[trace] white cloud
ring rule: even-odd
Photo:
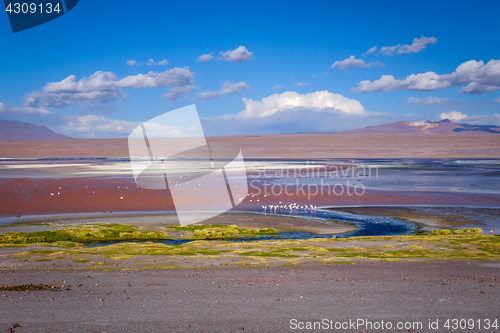
[[[95,138],[99,137],[103,138],[112,137],[127,137],[133,129],[141,123],[114,119],[109,119],[105,117],[91,114],[85,115],[61,115],[53,113],[43,108],[20,107],[18,108],[6,106],[0,103],[0,114],[2,119],[9,120],[20,121],[48,127],[56,133],[63,134],[76,138]]]
[[[438,116],[442,119],[447,119],[458,122],[463,123],[474,125],[491,125],[500,126],[500,114],[496,113],[489,115],[482,114],[478,115],[470,115],[464,114],[458,111],[454,111],[447,113],[442,113]]]
[[[62,117],[60,126],[53,128],[56,133],[63,134],[74,137],[94,138],[101,137],[127,137],[133,129],[140,125],[141,123],[121,120],[109,119],[102,116],[93,115],[75,116],[66,115]]]
[[[464,122],[469,124],[476,125],[493,125],[500,126],[500,114],[497,113],[490,115],[470,115],[466,117]]]
[[[331,66],[331,68],[339,67],[340,70],[343,70],[349,67],[359,68],[361,67],[365,67],[367,66],[364,60],[360,59],[356,59],[352,54],[350,57],[344,60],[340,61],[335,61]]]
[[[421,98],[409,97],[408,100],[408,102],[412,103],[425,105],[430,104],[440,104],[440,103],[448,101],[452,101],[454,99],[448,98],[443,98],[433,97]]]
[[[91,102],[99,102],[103,103],[115,100],[121,98],[126,99],[129,97],[116,86],[116,75],[111,72],[104,72],[98,71],[87,78],[83,78],[77,82],[75,76],[71,75],[59,82],[50,82],[46,84],[42,91],[35,91],[26,95],[24,106],[31,107],[35,107],[39,105],[46,107],[63,107],[71,105],[76,101]]]
[[[129,59],[131,60],[127,60],[126,64],[130,66],[139,65],[136,60]]]
[[[214,58],[212,54],[204,54],[200,56],[197,59],[198,62],[205,62],[209,61],[213,58]]]
[[[500,102],[500,97],[499,97],[495,99],[496,102]]]
[[[155,62],[152,57],[151,60],[150,58],[147,64],[149,66],[158,66],[165,65],[169,64],[169,61],[165,59],[158,62]]]
[[[294,85],[296,86],[304,86],[309,85],[309,83],[301,82],[299,82]]]
[[[379,62],[375,62],[365,63],[365,61],[361,59],[356,59],[352,54],[350,57],[344,60],[340,61],[335,61],[331,66],[331,68],[339,67],[339,70],[343,70],[349,67],[359,68],[364,67],[383,67],[384,65]]]
[[[155,72],[151,71],[146,74],[139,74],[126,77],[116,82],[116,86],[123,88],[132,88],[136,89],[140,88],[173,87],[183,86],[193,84],[191,79],[194,75],[194,73],[190,71],[188,67],[182,68],[176,68],[178,67],[162,72]]]
[[[375,46],[371,48],[366,52],[364,53],[365,55],[373,53],[377,51],[378,50],[378,46]]]
[[[223,61],[238,62],[243,62],[247,61],[252,60],[254,59],[251,52],[248,51],[245,46],[239,46],[238,48],[232,51],[230,50],[226,52],[220,52],[220,59],[225,60]]]
[[[26,116],[38,114],[39,115],[49,115],[54,114],[47,109],[48,108],[42,107],[38,107],[38,108],[26,106],[20,107],[12,107],[6,106],[2,103],[0,103],[0,113],[14,115],[22,115]]]
[[[416,53],[421,51],[422,50],[426,49],[427,45],[430,44],[436,44],[438,39],[434,37],[427,37],[423,36],[420,38],[416,38],[413,40],[411,45],[406,44],[401,46],[396,52],[397,54],[412,53]]]
[[[393,46],[384,46],[380,48],[380,52],[378,53],[382,53],[388,55],[393,55],[396,50],[402,45],[400,44]]]
[[[273,89],[275,90],[282,89],[284,88],[284,85],[278,84],[277,84],[270,89]]]
[[[198,99],[205,99],[203,100],[212,99],[219,99],[222,95],[229,94],[241,94],[243,89],[244,90],[249,89],[249,85],[245,82],[231,83],[229,81],[225,81],[220,91],[209,91],[195,94]]]
[[[241,118],[261,118],[268,117],[277,113],[282,114],[298,111],[306,110],[312,112],[329,112],[353,115],[364,115],[366,112],[363,106],[359,101],[345,97],[339,94],[333,93],[326,91],[318,91],[306,94],[301,94],[291,91],[287,91],[280,94],[274,94],[264,98],[259,101],[243,98],[245,105],[245,109],[237,115]]]
[[[25,107],[34,107],[38,106],[49,107],[63,107],[71,105],[78,101],[90,103],[98,102],[103,103],[113,101],[119,99],[128,99],[129,95],[124,93],[120,88],[131,88],[135,89],[144,88],[169,87],[182,87],[194,84],[191,79],[194,74],[187,68],[175,68],[161,72],[151,72],[144,74],[132,75],[118,80],[114,73],[98,71],[87,78],[85,77],[77,81],[75,76],[71,75],[59,82],[50,82],[45,85],[42,91],[35,91],[25,96]]]
[[[188,93],[195,89],[195,85],[189,85],[187,86],[170,88],[169,92],[163,94],[163,98],[170,101],[178,100],[180,95]],[[189,96],[185,96],[184,99],[186,100]]]
[[[441,113],[439,117],[442,119],[448,119],[454,121],[458,121],[464,119],[468,117],[469,116],[458,111],[451,111],[453,112],[445,113]]]
[[[500,60],[496,60],[492,59],[486,64],[482,61],[471,60],[461,64],[457,68],[453,73],[440,75],[434,72],[430,72],[413,74],[402,80],[397,80],[391,75],[382,75],[380,79],[373,81],[365,80],[358,83],[358,87],[351,90],[351,92],[373,92],[382,91],[387,92],[397,90],[405,90],[430,91],[468,84],[459,91],[461,93],[467,93],[478,94],[495,91],[500,89]]]
[[[376,125],[401,120],[401,116],[385,113],[367,112],[359,101],[352,99],[327,91],[318,91],[306,94],[302,94],[292,91],[288,91],[271,95],[258,100],[243,98],[245,108],[237,115],[224,115],[216,117],[202,119],[202,124],[206,135],[276,134],[281,133],[314,132],[330,132]],[[313,146],[310,151],[315,151]]]
[[[427,37],[423,36],[420,38],[416,38],[413,40],[411,45],[406,44],[404,45],[399,44],[394,46],[385,46],[380,48],[380,53],[388,55],[393,55],[394,53],[399,54],[412,53],[416,53],[426,49],[428,44],[436,44],[438,39],[434,37]],[[371,52],[369,53],[375,52],[376,49]],[[373,48],[369,50],[370,52]]]

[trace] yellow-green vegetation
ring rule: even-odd
[[[297,265],[307,262],[313,262],[329,264],[344,263],[354,263],[359,260],[372,260],[385,261],[462,259],[467,260],[500,260],[500,235],[483,235],[480,228],[438,230],[424,234],[405,236],[380,236],[345,238],[340,239],[330,238],[302,239],[298,240],[268,240],[233,242],[225,240],[197,240],[180,245],[170,245],[152,242],[123,242],[107,246],[87,247],[77,242],[59,241],[51,243],[38,243],[21,248],[14,254],[0,256],[3,263],[13,262],[11,268],[20,269],[17,265],[27,262],[39,267],[56,268],[60,265],[66,269],[67,261],[59,260],[45,263],[44,261],[65,257],[71,262],[71,268],[102,269],[168,268],[169,269],[229,267],[256,267],[290,265]],[[194,234],[196,230],[203,230],[208,233],[234,230],[233,236],[243,230],[233,226],[225,226],[225,230],[213,225],[206,226],[170,227],[169,230],[175,230],[187,237]],[[34,245],[45,245],[47,249],[32,248]]]
[[[461,229],[436,229],[432,231],[432,235],[468,235],[473,234],[482,235],[483,233],[482,229],[478,228],[465,228]]]
[[[51,224],[47,223],[24,223],[19,225],[26,226],[48,226]],[[11,224],[7,224],[5,225],[0,225],[0,228],[7,227],[12,227],[12,225]]]
[[[168,231],[174,231],[180,233],[186,237],[184,238],[205,239],[222,239],[229,238],[254,237],[260,235],[266,235],[275,234],[276,230],[272,228],[254,229],[247,229],[239,228],[235,225],[229,225],[215,224],[203,225],[194,224],[186,226],[171,226],[165,229]]]
[[[19,232],[13,232],[0,235],[0,247],[13,247],[23,244],[46,243],[65,242],[64,247],[74,247],[74,243],[110,242],[123,241],[155,241],[169,239],[219,239],[249,237],[277,233],[273,228],[266,228],[258,230],[238,228],[236,225],[205,225],[171,226],[162,231],[150,231],[138,230],[137,226],[132,225],[114,224],[93,224],[91,225],[80,225],[76,228],[25,233]],[[176,232],[179,235],[171,235],[166,231]]]
[[[82,225],[77,228],[48,231],[33,232],[29,233],[13,232],[0,235],[0,244],[19,244],[42,243],[65,242],[87,243],[92,242],[117,241],[124,240],[160,240],[168,238],[168,233],[155,231],[143,231],[137,230],[137,227],[132,225],[112,224],[95,224],[93,225]]]

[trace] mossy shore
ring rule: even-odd
[[[27,233],[23,232],[12,232],[0,235],[0,247],[3,244],[24,244],[47,243],[66,242],[81,243],[104,242],[129,241],[154,241],[171,239],[173,240],[196,239],[221,239],[245,237],[255,237],[261,235],[275,234],[276,230],[272,228],[254,229],[249,229],[239,228],[235,225],[220,225],[216,224],[179,226],[169,226],[164,228],[165,231],[159,231],[139,230],[137,226],[133,225],[119,224],[106,224],[94,224],[74,226],[69,226],[59,230],[32,232]]]
[[[252,230],[229,226],[207,225],[203,226],[193,225],[185,227],[168,227],[165,232],[149,231],[140,231],[129,225],[93,225],[86,228],[72,229],[44,232],[45,241],[40,241],[41,233],[23,234],[19,233],[0,236],[0,269],[100,269],[111,270],[134,269],[176,269],[226,267],[254,267],[298,265],[308,262],[314,262],[328,264],[354,264],[361,260],[394,261],[449,260],[500,260],[500,235],[483,235],[480,228],[435,230],[431,233],[408,236],[394,236],[339,238],[320,238],[300,240],[269,240],[234,242],[227,241],[222,238],[271,234],[275,231],[271,229]],[[86,247],[83,243],[90,240],[95,241],[138,240],[142,242],[123,242],[106,246]],[[174,237],[178,239],[198,238],[198,240],[179,245],[168,245],[152,241]],[[56,241],[54,237],[63,238]],[[208,241],[207,238],[217,239]]]

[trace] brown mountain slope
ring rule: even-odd
[[[28,123],[17,121],[12,121],[0,120],[0,140],[43,140],[66,139],[70,139],[70,137],[56,133],[44,126],[40,126]]]

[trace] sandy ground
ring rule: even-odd
[[[15,232],[32,232],[58,229],[65,226],[83,224],[109,223],[130,224],[135,225],[144,230],[155,230],[162,231],[167,226],[180,224],[175,214],[133,213],[116,213],[114,214],[80,214],[57,216],[58,215],[39,216],[15,218],[9,219],[16,225],[8,226],[4,226],[0,228],[0,233]],[[353,226],[341,225],[331,225],[295,217],[256,214],[250,213],[224,213],[215,217],[205,220],[200,224],[213,224],[236,225],[241,228],[252,229],[273,228],[280,232],[295,231],[308,232],[314,234],[337,234],[344,233],[356,230],[357,228]],[[33,223],[50,223],[53,225],[25,225]],[[204,215],[201,213],[195,213],[198,215]]]
[[[498,136],[472,133],[464,134],[458,133],[453,135],[354,135],[332,134],[290,134],[211,137],[207,138],[208,142],[217,141],[234,143],[241,147],[244,158],[270,158],[275,159],[284,158],[308,159],[329,158],[500,158],[500,148]],[[69,140],[56,140],[0,141],[0,151],[3,158],[22,157],[129,157],[127,139],[73,139]]]
[[[395,325],[399,322],[422,323],[423,329],[416,328],[414,332],[443,332],[458,331],[481,332],[498,332],[498,329],[477,329],[477,320],[483,325],[489,320],[499,319],[500,281],[498,262],[475,261],[461,261],[384,263],[366,261],[351,265],[322,265],[314,264],[298,267],[274,268],[190,270],[89,271],[6,271],[0,272],[0,286],[11,284],[44,284],[65,285],[63,291],[40,291],[24,292],[0,291],[0,329],[4,330],[17,322],[20,326],[12,332],[245,332],[291,332],[290,320],[305,321],[331,320],[338,322],[361,319]],[[474,319],[476,325],[474,330],[455,330],[443,328],[447,319]],[[380,331],[360,326],[352,329],[327,330],[333,332],[376,332]],[[438,322],[439,328],[435,330],[428,329],[429,320]],[[407,328],[400,330],[394,332],[408,332]]]

